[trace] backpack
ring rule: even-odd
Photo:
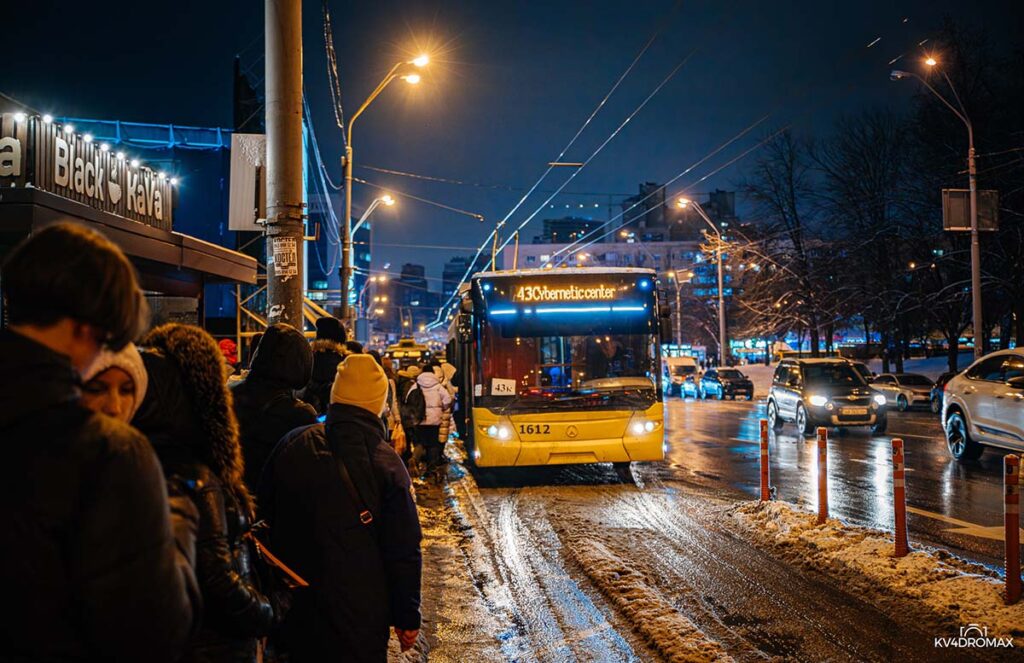
[[[414,383],[406,393],[402,400],[401,412],[403,427],[410,429],[421,424],[426,416],[426,405],[423,393],[418,384]]]

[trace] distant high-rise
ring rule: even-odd
[[[441,295],[442,303],[450,298],[455,292],[459,284],[468,271],[469,276],[484,269],[488,260],[489,256],[486,252],[481,252],[470,270],[470,265],[472,260],[471,256],[455,256],[445,263],[442,274],[442,290]]]
[[[600,226],[601,222],[590,218],[572,217],[571,216],[558,219],[543,219],[543,234],[534,237],[533,243],[537,244],[544,243],[558,243],[571,242],[587,235]]]

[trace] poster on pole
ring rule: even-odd
[[[971,228],[969,189],[942,189],[943,226],[945,231],[964,232],[969,232]],[[998,190],[977,190],[977,201],[978,231],[995,231],[998,227],[998,207],[999,201]]]
[[[273,261],[275,269],[275,274],[278,278],[298,276],[297,240],[292,237],[273,237]]]

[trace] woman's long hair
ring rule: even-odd
[[[189,400],[207,443],[196,448],[199,458],[213,471],[232,494],[251,519],[254,513],[254,500],[243,482],[244,464],[239,437],[239,426],[235,415],[231,393],[225,383],[225,360],[215,340],[204,330],[195,326],[176,323],[168,323],[155,328],[144,337],[142,345],[161,349],[179,367]]]

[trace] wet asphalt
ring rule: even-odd
[[[904,439],[909,538],[912,543],[943,547],[963,557],[1001,571],[1003,560],[1002,472],[1004,451],[988,448],[978,462],[956,462],[947,452],[938,416],[927,411],[890,412],[887,434],[874,436],[867,429],[829,430],[828,470],[830,514],[851,523],[891,531],[893,527],[891,441],[895,436]],[[759,495],[759,420],[766,416],[764,401],[703,401],[673,398],[666,400],[667,457],[664,465],[654,470],[665,479],[696,483],[742,499]],[[793,424],[787,423],[779,433],[769,432],[771,482],[779,499],[817,508],[816,439],[799,436]]]

